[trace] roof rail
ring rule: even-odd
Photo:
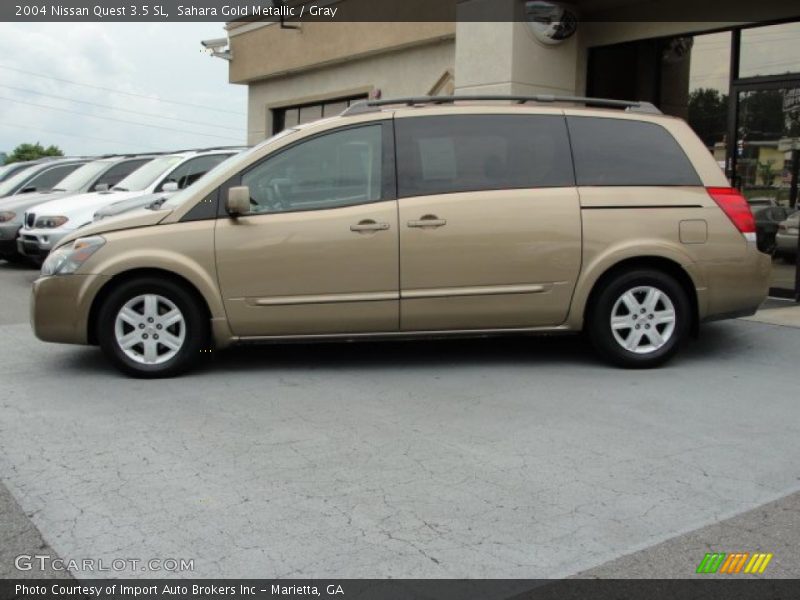
[[[361,101],[353,104],[342,112],[341,116],[359,114],[377,111],[384,106],[398,105],[415,106],[429,104],[452,104],[458,101],[503,101],[524,104],[529,102],[548,103],[574,103],[607,108],[620,108],[630,112],[653,114],[664,114],[650,102],[638,101],[630,101],[572,96],[563,96],[547,94],[539,94],[531,96],[507,95],[474,95],[409,97],[392,99],[370,100]]]

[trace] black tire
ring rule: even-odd
[[[164,278],[148,277],[125,281],[111,291],[98,312],[96,328],[99,345],[114,366],[128,375],[139,378],[163,378],[176,376],[192,368],[198,361],[202,352],[207,352],[210,338],[209,320],[204,307],[192,292],[179,283]],[[124,305],[139,295],[155,294],[173,303],[181,311],[185,329],[183,343],[173,357],[158,364],[145,364],[134,360],[125,353],[117,341],[115,330],[117,316]]]
[[[627,368],[652,368],[663,364],[673,357],[687,337],[691,328],[691,304],[685,290],[671,275],[655,270],[637,269],[619,273],[607,280],[593,297],[592,303],[587,313],[587,331],[594,346],[601,356],[615,365]],[[639,353],[625,348],[616,338],[611,325],[611,317],[618,300],[628,291],[644,287],[652,287],[663,293],[673,305],[675,318],[674,328],[665,343],[656,349]],[[649,313],[631,318],[643,318],[636,324],[648,326]],[[623,328],[619,331],[621,336],[630,335],[632,330]],[[641,329],[642,341],[646,338],[647,332]],[[661,332],[666,331],[660,324]],[[665,304],[658,304],[663,309]],[[646,346],[652,343],[648,340]]]

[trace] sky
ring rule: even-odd
[[[202,52],[200,40],[226,36],[222,23],[0,23],[0,151],[8,152],[21,143],[56,144],[68,155],[93,155],[107,153],[127,153],[244,144],[246,137],[246,86],[228,84],[227,62]]]

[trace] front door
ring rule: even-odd
[[[559,325],[566,317],[581,261],[581,219],[564,116],[556,114],[489,114],[409,117],[396,118],[400,244],[401,329],[407,331],[431,330],[520,328]]]
[[[399,326],[397,207],[393,192],[393,162],[390,126],[379,123],[334,131],[305,140],[266,158],[243,173],[240,182],[250,188],[252,213],[233,219],[219,218],[216,229],[216,250],[219,281],[233,334],[240,336],[308,335],[397,331]]]

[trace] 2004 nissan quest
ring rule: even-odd
[[[100,345],[112,362],[126,373],[142,377],[171,376],[188,368],[208,349],[238,342],[586,331],[601,355],[625,367],[650,367],[666,362],[701,321],[752,314],[767,295],[771,259],[756,249],[754,221],[746,200],[730,187],[714,159],[684,121],[664,115],[647,103],[542,96],[429,98],[371,101],[354,105],[339,116],[287,130],[213,169],[204,178],[159,205],[93,224],[70,235],[50,254],[32,291],[32,321],[36,336],[45,341]]]

